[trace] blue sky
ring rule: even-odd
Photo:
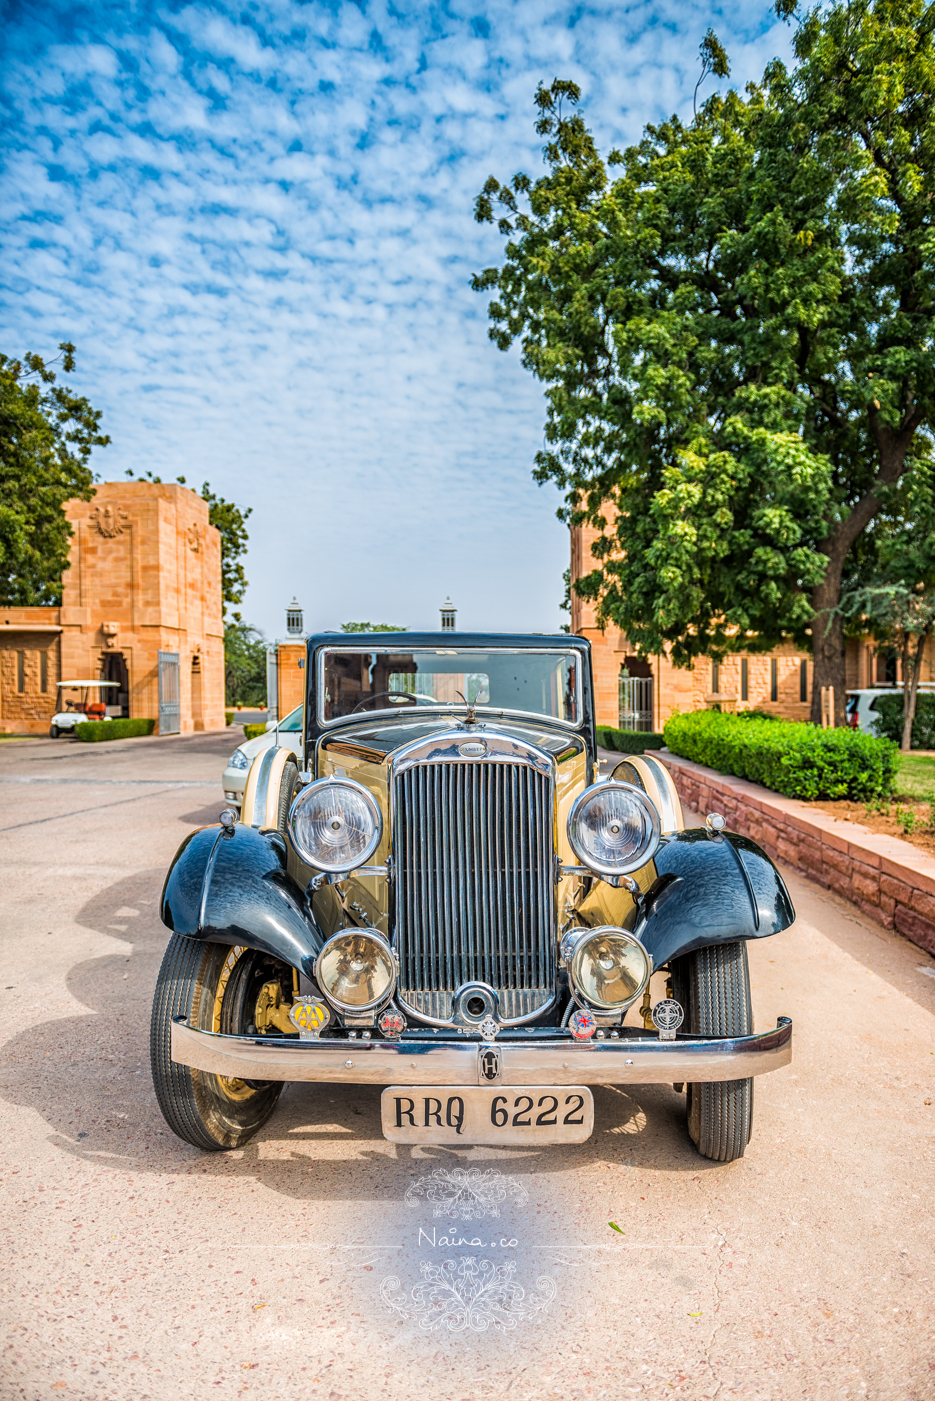
[[[437,627],[439,604],[450,593],[462,628],[550,630],[558,627],[568,533],[554,518],[559,494],[530,480],[534,455],[542,442],[542,387],[487,339],[486,299],[469,290],[471,273],[498,260],[501,239],[472,220],[473,199],[487,175],[541,170],[541,140],[533,133],[533,95],[538,81],[572,77],[583,89],[583,112],[603,148],[637,139],[644,125],[675,111],[690,115],[700,41],[711,24],[731,55],[733,84],[758,76],[772,54],[788,54],[789,34],[766,3],[570,3],[542,0],[495,4],[327,3],[167,4],[46,2],[4,6],[1,351],[52,354],[64,338],[78,347],[77,387],[103,411],[113,444],[95,456],[101,479],[120,480],[127,468],[200,483],[253,509],[245,616],[272,636],[282,632],[285,606],[295,593],[311,627],[332,628],[351,618]]]

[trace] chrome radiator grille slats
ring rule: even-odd
[[[524,764],[441,762],[413,765],[394,780],[394,858],[396,877],[396,934],[402,993],[451,993],[464,982],[479,981],[503,991],[503,1016],[520,1016],[549,999],[554,983],[552,784],[549,777]],[[422,999],[427,1014],[436,1015],[442,999]]]

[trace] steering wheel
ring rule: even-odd
[[[418,695],[409,692],[393,690],[387,690],[371,694],[366,697],[353,708],[350,714],[354,714],[363,707],[382,697],[391,697],[395,696],[402,697],[413,704],[424,703],[435,704],[434,698]]]

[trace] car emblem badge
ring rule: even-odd
[[[407,1026],[407,1020],[401,1012],[391,1009],[381,1014],[377,1021],[377,1026],[386,1039],[394,1040],[400,1037]]]
[[[590,1012],[580,1009],[573,1013],[568,1022],[568,1028],[575,1040],[585,1040],[591,1038],[596,1030],[596,1019]]]
[[[475,741],[468,741],[461,744],[459,748],[459,753],[466,758],[481,758],[486,754],[487,750],[486,742],[481,740]]]
[[[652,1010],[652,1020],[659,1032],[661,1040],[675,1040],[677,1028],[682,1024],[684,1017],[684,1012],[680,1003],[673,999],[665,999],[656,1003]]]
[[[490,1046],[483,1046],[478,1053],[478,1079],[483,1082],[494,1083],[500,1081],[501,1071],[501,1053],[498,1047]]]
[[[500,1028],[499,1024],[491,1017],[487,1015],[478,1025],[478,1030],[480,1034],[485,1041],[490,1041],[494,1039],[499,1032]]]
[[[309,1040],[318,1039],[320,1032],[331,1022],[331,1012],[327,1005],[321,1001],[308,998],[296,998],[289,1010],[289,1017],[299,1033],[300,1040]]]

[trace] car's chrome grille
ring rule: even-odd
[[[502,1018],[511,1020],[526,1016],[550,1000],[555,983],[552,786],[550,777],[525,764],[489,762],[417,764],[396,777],[394,788],[395,933],[400,965],[399,992],[409,1006],[436,1021],[451,1017],[451,994],[463,983],[479,980],[500,992]]]

